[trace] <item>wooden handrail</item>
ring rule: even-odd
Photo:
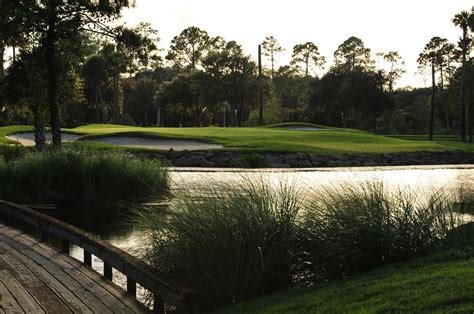
[[[61,239],[63,244],[63,253],[70,242],[84,249],[84,262],[90,266],[90,253],[104,261],[104,277],[111,279],[111,268],[115,268],[127,277],[127,291],[136,297],[136,282],[154,294],[155,312],[164,312],[164,303],[175,306],[181,312],[199,312],[195,302],[197,293],[191,289],[175,283],[171,284],[163,280],[156,276],[157,270],[148,264],[92,234],[66,223],[60,220],[26,207],[0,200],[0,213],[3,213],[10,217],[20,220],[40,230],[42,240],[47,239],[47,235],[50,234]]]

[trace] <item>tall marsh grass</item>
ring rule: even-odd
[[[390,191],[380,182],[367,182],[359,185],[347,184],[326,189],[312,199],[304,212],[299,234],[299,253],[305,262],[301,268],[314,280],[358,272],[373,268],[385,263],[405,261],[412,258],[426,255],[440,249],[449,231],[460,224],[460,217],[455,214],[454,201],[444,193],[436,192],[427,196],[415,191],[397,189]]]
[[[292,248],[296,234],[295,222],[301,207],[298,193],[289,186],[283,184],[274,190],[263,182],[248,182],[238,185],[215,187],[198,198],[181,195],[170,206],[166,215],[152,210],[138,213],[137,224],[148,230],[151,243],[147,258],[150,263],[160,270],[162,276],[172,282],[176,281],[187,284],[200,292],[200,303],[203,309],[210,309],[235,303],[253,297],[278,290],[291,284]]]
[[[14,202],[27,203],[100,203],[142,198],[156,197],[166,193],[169,187],[169,175],[166,167],[160,161],[140,159],[125,153],[114,151],[99,151],[79,145],[75,145],[61,150],[53,150],[40,153],[34,152],[28,153],[7,161],[0,161],[0,198]]]
[[[254,182],[245,179],[242,184],[212,187],[205,194],[198,197],[179,195],[166,212],[148,209],[136,212],[136,223],[147,231],[149,243],[147,260],[160,271],[161,276],[173,282],[180,282],[192,287],[200,293],[200,304],[204,310],[217,308],[281,289],[302,281],[312,283],[334,277],[367,270],[382,264],[397,261],[403,261],[442,249],[448,232],[458,224],[451,200],[440,193],[434,194],[424,199],[408,191],[389,192],[381,183],[369,183],[329,188],[314,196],[307,196],[307,200],[291,185],[274,186],[265,180]]]

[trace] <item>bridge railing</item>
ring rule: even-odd
[[[70,243],[72,243],[84,249],[84,264],[92,268],[92,254],[104,261],[104,271],[103,276],[112,281],[112,268],[117,270],[127,277],[127,292],[136,298],[136,291],[137,283],[152,293],[154,297],[154,311],[158,313],[165,313],[165,304],[173,306],[178,313],[194,313],[199,312],[196,301],[197,293],[191,289],[175,283],[171,284],[157,277],[157,270],[141,260],[97,237],[92,234],[59,220],[32,209],[0,200],[0,213],[25,223],[41,231],[41,241],[47,242],[50,235],[61,239],[61,253],[69,254]]]

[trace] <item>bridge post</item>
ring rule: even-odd
[[[158,295],[154,294],[153,312],[159,314],[164,314],[165,312],[164,306],[164,302],[162,300]]]
[[[104,272],[103,276],[107,279],[111,280],[112,281],[113,279],[112,266],[105,262],[104,263]]]
[[[92,257],[91,253],[90,253],[85,250],[84,251],[84,264],[90,267],[92,267]]]
[[[47,232],[43,230],[41,232],[41,242],[45,242],[46,243],[48,242],[48,238],[49,238],[48,232]]]
[[[68,254],[70,253],[70,241],[66,240],[67,239],[62,239],[61,244],[61,253]]]
[[[127,292],[131,295],[136,298],[136,282],[133,280],[127,277]]]

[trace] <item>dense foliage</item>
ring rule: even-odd
[[[103,22],[116,19],[121,9],[128,5],[128,1],[108,2],[73,1],[65,5],[56,1],[21,2],[16,5],[12,1],[10,13],[3,12],[0,18],[0,51],[5,57],[5,49],[13,47],[17,53],[15,58],[3,63],[0,79],[4,88],[0,98],[0,125],[23,123],[37,126],[39,138],[48,121],[55,106],[51,92],[58,105],[61,125],[70,127],[90,123],[114,123],[145,126],[255,126],[258,121],[259,94],[261,89],[264,97],[264,123],[269,124],[293,121],[357,128],[385,134],[426,134],[432,130],[438,134],[463,134],[463,139],[472,129],[472,92],[468,85],[473,74],[473,61],[469,54],[471,46],[472,13],[462,11],[453,18],[453,25],[460,28],[461,41],[456,45],[441,37],[433,37],[419,56],[420,72],[433,87],[414,89],[407,87],[395,89],[397,81],[405,71],[402,56],[396,51],[374,54],[361,39],[353,36],[344,41],[334,53],[334,63],[323,72],[326,61],[318,46],[311,41],[293,46],[291,64],[277,68],[275,64],[283,50],[275,36],[267,36],[262,44],[262,52],[268,66],[260,79],[256,62],[244,52],[239,43],[218,36],[212,37],[204,30],[197,27],[186,28],[173,39],[166,54],[157,49],[158,33],[144,22],[133,28],[122,26],[107,28]],[[58,19],[55,25],[47,24],[48,19],[37,12],[55,15]],[[43,56],[48,55],[54,47],[54,73],[51,73],[52,61]],[[52,45],[49,31],[52,26],[55,32]],[[12,27],[19,31],[11,32]]]
[[[200,294],[199,301],[203,309],[217,308],[285,288],[300,281],[313,284],[352,273],[364,271],[386,263],[406,260],[438,251],[444,247],[450,233],[449,241],[459,241],[453,232],[449,233],[460,221],[454,211],[455,203],[439,194],[433,194],[425,200],[415,195],[402,192],[389,193],[382,184],[349,185],[327,190],[316,196],[310,196],[306,201],[292,185],[275,186],[264,180],[255,182],[245,181],[237,186],[215,186],[201,195],[178,195],[167,210],[162,211],[151,208],[137,211],[136,223],[147,231],[149,244],[147,260],[159,270],[161,276],[175,282],[181,282],[198,290]]]
[[[0,198],[14,202],[25,203],[54,203],[65,204],[90,203],[95,204],[106,203],[136,199],[159,197],[167,194],[169,187],[169,179],[167,169],[159,160],[143,160],[124,153],[111,151],[102,151],[76,145],[70,148],[41,152],[27,152],[23,150],[2,148],[0,159]]]

